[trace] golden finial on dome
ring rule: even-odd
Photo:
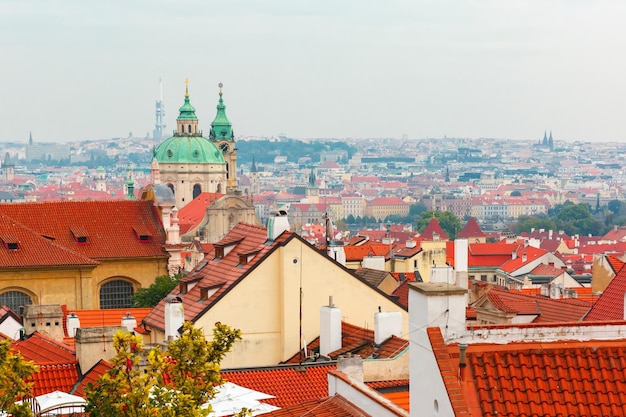
[[[187,77],[185,80],[186,88],[186,90],[185,97],[189,97],[188,89],[189,81]]]

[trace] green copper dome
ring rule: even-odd
[[[228,119],[225,112],[226,107],[223,102],[221,89],[224,84],[220,83],[219,101],[217,107],[217,112],[216,116],[214,120],[211,124],[210,136],[209,136],[211,140],[233,140],[234,136],[231,123]]]
[[[186,91],[184,104],[179,109],[179,116],[176,120],[198,120],[197,117],[195,113],[195,108],[190,104],[188,91]]]
[[[198,163],[202,164],[213,163],[225,163],[222,153],[211,141],[201,136],[175,136],[166,140],[156,148],[155,157],[159,163]]]

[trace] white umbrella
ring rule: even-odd
[[[35,397],[35,399],[39,406],[39,416],[52,416],[68,414],[76,412],[84,412],[84,407],[87,401],[81,397],[73,395],[60,391],[55,391],[50,393],[45,394]]]
[[[271,405],[259,402],[259,400],[267,399],[276,397],[271,395],[256,391],[228,382],[216,388],[216,393],[213,399],[210,401],[213,411],[210,415],[212,417],[219,417],[232,415],[244,408],[251,410],[253,415],[257,415],[267,413],[279,409],[279,408]]]

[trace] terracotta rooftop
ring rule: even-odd
[[[162,247],[165,241],[165,234],[155,209],[150,201],[125,200],[123,201],[72,201],[37,203],[0,204],[0,212],[3,216],[1,223],[6,223],[9,218],[59,246],[66,249],[63,256],[67,257],[67,249],[90,259],[167,256]],[[149,233],[148,240],[142,241],[135,231],[139,228]],[[80,232],[87,236],[76,236]]]
[[[58,244],[42,236],[15,220],[0,213],[0,268],[21,268],[29,266],[42,266],[46,267],[65,266],[76,266],[93,267],[98,266],[98,262],[75,251]]]
[[[355,274],[361,277],[371,285],[377,287],[391,274],[386,271],[382,271],[370,268],[360,267],[355,272]]]
[[[346,256],[346,262],[355,261],[362,261],[365,257],[372,256],[384,256],[387,260],[389,257],[389,245],[380,243],[373,243],[369,242],[358,246],[344,246],[344,252]]]
[[[350,324],[342,321],[342,347],[336,351],[330,352],[328,356],[332,359],[336,359],[341,355],[349,353],[365,358],[389,359],[397,356],[408,348],[409,341],[395,336],[390,337],[377,347],[374,342],[374,331]],[[307,345],[307,351],[309,356],[314,352],[319,353],[320,341],[318,337]],[[297,353],[284,363],[296,364],[301,361],[300,353]]]
[[[425,240],[431,241],[435,240],[435,234],[439,235],[438,240],[446,241],[449,240],[449,236],[443,230],[434,216],[428,224],[424,230],[420,235],[421,238]]]
[[[553,299],[542,296],[527,295],[517,291],[509,291],[497,288],[491,288],[484,297],[487,297],[493,306],[501,311],[518,315],[537,315],[533,323],[573,322],[581,320],[591,307],[591,303],[573,298],[561,299]],[[480,299],[474,305],[477,310],[481,303]]]
[[[199,225],[204,218],[206,213],[206,208],[212,205],[217,200],[226,194],[203,192],[179,210],[178,214],[180,233],[183,234]]]
[[[605,290],[598,299],[584,319],[586,321],[591,321],[624,320],[624,294],[626,294],[626,268],[622,267],[614,278],[610,282]]]
[[[336,368],[336,364],[306,364],[301,367],[295,366],[258,368],[243,370],[222,370],[222,377],[228,381],[247,388],[273,395],[275,398],[264,400],[266,403],[280,407],[285,407],[323,398],[328,396],[328,371]]]
[[[73,389],[72,394],[83,397],[84,399],[85,393],[85,387],[90,383],[94,384],[98,381],[101,376],[105,374],[108,370],[113,369],[112,365],[108,362],[104,360],[101,360],[89,370],[87,370],[77,385]]]
[[[465,225],[461,231],[457,234],[457,238],[485,237],[485,233],[481,229],[474,217],[470,217],[470,218]]]
[[[244,223],[239,223],[227,234],[223,240],[215,244],[213,249],[205,257],[186,277],[180,280],[182,285],[192,282],[197,283],[185,294],[180,294],[180,286],[176,287],[170,294],[181,298],[184,306],[185,320],[195,321],[197,317],[207,310],[251,271],[267,256],[274,250],[296,236],[293,232],[284,232],[269,244],[266,244],[267,238],[267,228]],[[165,298],[145,317],[144,322],[151,327],[164,330]],[[206,300],[202,300],[201,289],[208,289],[216,290]],[[245,265],[241,265],[239,254],[254,254]],[[226,255],[220,259],[216,251],[221,248]],[[227,252],[224,248],[235,244],[237,248]]]
[[[330,397],[325,397],[315,400],[295,405],[271,412],[263,415],[277,417],[300,417],[304,416],[311,417],[366,417],[371,415],[357,408],[341,396],[337,395]]]

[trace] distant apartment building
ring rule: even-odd
[[[357,193],[346,193],[341,195],[342,218],[346,218],[351,215],[355,218],[359,217],[362,218],[365,213],[365,201],[362,195]]]
[[[467,196],[445,196],[441,202],[442,210],[445,211],[451,212],[458,217],[462,219],[471,216],[472,210],[472,198]]]
[[[68,144],[58,143],[29,143],[26,147],[26,159],[28,162],[37,161],[43,161],[54,160],[56,161],[69,158],[70,154],[70,147]]]
[[[505,199],[492,199],[476,198],[472,200],[471,216],[476,218],[480,221],[489,220],[503,220],[507,219],[512,220],[519,218],[521,216],[530,216],[542,214],[547,214],[550,203],[546,198],[529,199],[522,197],[518,198],[512,197]]]
[[[366,216],[373,217],[378,221],[384,221],[389,215],[408,216],[410,205],[399,198],[393,197],[378,197],[367,203],[366,210]]]

